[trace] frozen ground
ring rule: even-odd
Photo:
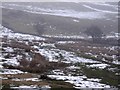
[[[27,12],[39,14],[45,14],[58,16],[67,17],[78,18],[87,19],[85,18],[90,19],[99,19],[103,18],[105,19],[109,18],[105,16],[108,14],[112,14],[117,15],[117,5],[112,5],[104,3],[85,3],[79,4],[81,3],[76,3],[76,5],[80,5],[82,9],[83,7],[86,11],[87,8],[88,10],[91,9],[91,11],[89,12],[85,12],[80,9],[81,10],[75,10],[71,8],[65,7],[63,8],[58,6],[56,9],[54,6],[44,6],[42,7],[31,5],[28,4],[28,5],[12,3],[7,3],[9,4],[5,3],[4,5],[4,2],[2,8],[6,8],[20,10]],[[98,6],[102,8],[98,8],[95,6]],[[109,10],[104,10],[106,8]],[[108,9],[108,7],[110,8],[112,9]],[[105,8],[102,7],[104,6]],[[76,20],[75,21],[76,23]]]
[[[1,26],[2,32],[1,30],[1,35],[0,37],[6,36],[8,38],[13,39],[15,38],[22,42],[24,42],[24,40],[28,40],[28,41],[33,42],[33,40],[43,41],[37,45],[31,46],[31,47],[35,48],[37,53],[39,53],[44,56],[45,56],[48,61],[51,62],[61,62],[71,64],[71,66],[70,67],[66,67],[67,70],[53,70],[50,75],[49,73],[48,76],[49,77],[53,79],[60,80],[64,80],[62,81],[68,82],[74,85],[75,88],[107,88],[111,88],[111,86],[107,84],[99,82],[101,81],[101,78],[90,78],[85,75],[82,73],[75,73],[78,69],[78,71],[82,71],[81,70],[80,66],[74,66],[77,64],[81,64],[86,66],[84,67],[91,68],[96,69],[96,68],[104,70],[110,66],[109,64],[102,63],[102,62],[90,59],[88,59],[77,56],[75,52],[72,52],[60,49],[55,46],[55,44],[51,43],[44,42],[46,39],[36,36],[30,35],[25,34],[15,33],[12,31],[6,28]],[[17,56],[19,57],[15,57],[8,59],[6,59],[2,57],[0,58],[3,60],[5,60],[1,62],[4,63],[9,64],[13,66],[19,65],[19,61],[17,60],[21,57]],[[0,74],[16,74],[25,73],[21,71],[20,70],[10,69],[5,69],[3,68]],[[27,81],[39,81],[39,79],[37,78],[28,78],[24,80]],[[8,52],[12,52],[15,50],[10,47],[6,47],[8,48],[3,48]],[[21,81],[21,79],[13,79],[13,81]],[[63,42],[66,43],[74,43],[70,41],[71,42]],[[21,86],[17,87],[14,88],[21,88]],[[61,44],[61,42],[58,42],[58,44]],[[28,87],[29,88],[32,86],[29,86]],[[25,42],[28,44],[27,41]],[[28,86],[24,86],[25,87],[27,87]],[[1,66],[2,68],[2,65]]]
[[[102,84],[96,81],[99,81],[99,79],[93,79],[83,80],[83,79],[88,77],[80,76],[68,76],[54,75],[49,75],[47,76],[53,79],[60,80],[65,80],[63,81],[68,82],[75,85],[73,86],[78,89],[79,87],[79,89],[84,88],[110,88],[110,86],[108,85]]]
[[[6,43],[10,43],[9,39],[12,39],[18,42],[20,42],[29,46],[36,51],[34,53],[38,53],[43,56],[50,62],[61,62],[67,64],[68,66],[64,68],[58,69],[53,70],[49,72],[47,72],[47,76],[52,79],[55,80],[61,81],[68,82],[72,84],[74,88],[82,89],[83,88],[97,88],[101,89],[106,88],[110,88],[118,86],[118,82],[117,81],[119,73],[118,74],[118,69],[116,66],[120,64],[120,63],[117,59],[117,54],[106,54],[108,48],[110,52],[116,52],[118,48],[114,46],[107,46],[103,48],[105,52],[106,53],[100,53],[99,52],[100,56],[104,56],[104,58],[100,60],[92,59],[88,59],[88,57],[81,57],[77,51],[79,51],[79,48],[76,49],[76,51],[71,51],[57,47],[56,45],[61,45],[65,46],[66,44],[70,45],[71,44],[77,45],[80,47],[83,47],[77,43],[74,41],[58,41],[55,43],[51,43],[48,38],[72,39],[88,39],[92,37],[87,38],[83,35],[81,35],[81,31],[76,35],[71,34],[71,35],[62,34],[62,32],[59,33],[61,34],[51,35],[44,34],[43,33],[43,37],[42,37],[37,36],[28,34],[16,33],[9,29],[0,25],[0,38],[2,38],[9,40],[6,42],[2,42],[2,44],[6,45]],[[103,23],[102,29],[104,30],[104,29],[108,30],[112,28],[112,30],[116,29],[116,28],[112,26],[117,22],[118,14],[117,9],[118,11],[118,7],[117,4],[103,3],[75,3],[71,3],[65,4],[66,6],[62,3],[64,7],[62,7],[58,4],[56,2],[53,6],[53,4],[54,3],[41,5],[25,3],[2,3],[2,6],[0,6],[3,10],[4,13],[9,19],[7,19],[3,16],[6,19],[2,19],[11,23],[12,19],[8,21],[11,17],[14,18],[14,15],[17,19],[16,20],[18,21],[17,15],[19,18],[19,10],[24,12],[20,13],[21,19],[20,23],[16,24],[18,22],[12,23],[19,26],[22,20],[27,18],[23,16],[25,15],[23,14],[29,15],[31,12],[34,18],[37,15],[41,17],[46,15],[45,20],[48,16],[49,23],[50,22],[49,26],[47,26],[50,30],[55,31],[59,25],[61,23],[62,23],[60,28],[61,31],[62,29],[61,27],[73,26],[69,25],[71,24],[75,24],[75,28],[77,29],[81,29],[82,28],[76,28],[76,25],[82,24],[79,22],[85,22],[81,20],[86,20],[85,24],[87,22],[93,23],[92,22],[92,20],[95,24],[97,20],[99,26],[102,22],[106,22],[107,23]],[[5,51],[4,52],[0,57],[0,68],[2,68],[0,74],[3,75],[13,75],[22,74],[27,73],[16,69],[7,69],[2,65],[5,64],[15,67],[20,65],[19,59],[23,58],[19,55],[19,54],[14,56],[15,51],[19,49],[20,48],[13,48],[9,46],[8,46],[1,48]],[[12,78],[11,80],[14,82],[19,82],[19,81],[23,82],[27,81],[30,82],[34,82],[35,80],[36,84],[42,80],[37,77],[29,77],[25,78]],[[36,90],[40,89],[42,89],[36,85],[21,85],[19,86],[11,86],[11,88],[17,89],[21,89],[25,88],[29,89],[31,88]],[[117,31],[117,33],[113,32],[107,33],[108,35],[104,38],[113,38],[118,40],[120,35]],[[27,27],[31,26],[33,27],[38,24],[36,24],[35,22],[23,20],[23,25],[22,26],[27,26]],[[86,52],[86,55],[90,55],[94,57],[98,57],[97,53],[96,52],[91,50],[90,52]],[[22,52],[27,57],[25,58],[29,61],[33,60],[29,52],[26,53]],[[86,49],[85,50],[89,48],[98,49],[96,50],[102,49],[101,47],[89,46],[82,46]],[[61,22],[55,24],[51,24],[52,23],[56,21],[56,19]],[[48,86],[43,86],[42,88],[51,88],[51,86],[47,85]],[[56,17],[54,21],[52,22],[51,22],[50,18],[52,19],[55,17]],[[5,14],[10,11],[9,10],[9,8],[13,12]],[[76,7],[69,7],[70,4]],[[65,26],[62,26],[64,24],[61,19],[65,22]],[[4,57],[8,55],[11,57],[7,58]],[[113,61],[109,63],[109,60],[111,60],[112,57]],[[4,76],[3,80],[8,80]],[[44,24],[48,24],[48,22],[43,22]],[[23,31],[27,29],[26,28],[22,28]],[[73,22],[71,23],[67,25],[68,22]],[[72,28],[68,28],[67,30],[71,29],[72,31]],[[108,24],[107,26],[108,22],[113,22]],[[110,59],[107,60],[106,59],[106,58],[110,58]],[[47,37],[47,39],[43,38],[44,37]],[[18,29],[20,28],[21,26],[17,28]],[[52,18],[50,17],[52,16],[54,17]],[[84,26],[80,26],[83,27],[84,30]],[[57,5],[58,7],[55,6]],[[5,13],[4,10],[6,11]],[[15,13],[17,12],[18,14]],[[28,30],[30,29],[29,27]]]
[[[0,37],[8,36],[6,37],[10,39],[16,39],[14,38],[21,40],[31,40],[29,41],[34,40],[39,40],[44,41],[46,39],[44,38],[32,35],[26,34],[16,33],[12,33],[14,32],[0,25],[0,30],[1,28],[0,32],[0,34],[1,32]]]
[[[20,74],[25,73],[21,71],[16,69],[1,69],[0,75],[1,74]]]
[[[62,81],[68,82],[72,84],[74,84],[75,89],[76,88],[80,88],[78,89],[83,88],[110,88],[110,86],[108,85],[102,84],[98,82],[102,80],[101,79],[93,78],[89,78],[84,75],[73,76],[72,73],[71,75],[69,71],[66,76],[63,71],[56,69],[58,70],[53,70],[52,73],[53,71],[53,75],[49,75],[47,76],[53,79],[60,80],[64,80]],[[73,66],[68,68],[68,69],[72,70],[74,67],[74,70],[79,69],[81,68],[77,68]]]
[[[15,89],[24,90],[29,90],[27,89],[32,90],[50,90],[51,87],[47,85],[45,86],[40,87],[33,85],[29,86],[23,86],[15,87],[11,87],[11,89]]]

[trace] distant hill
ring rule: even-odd
[[[38,35],[43,35],[41,34],[50,35],[78,35],[85,31],[86,29],[86,28],[92,25],[95,25],[99,27],[103,30],[105,34],[107,34],[111,32],[118,32],[118,28],[117,11],[117,5],[115,2],[111,3],[69,3],[46,3],[20,3],[16,2],[18,3],[3,3],[2,14],[2,20],[3,26],[4,26],[13,30],[16,32],[26,33]]]

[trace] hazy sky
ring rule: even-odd
[[[88,1],[93,2],[118,2],[120,0],[0,0],[0,1],[5,2],[9,2],[13,1],[18,2],[27,2],[25,1],[29,2],[27,1],[34,2],[87,2],[85,1],[90,2]]]

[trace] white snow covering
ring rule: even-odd
[[[55,48],[55,44],[47,43],[42,42],[41,47],[51,47]]]
[[[106,35],[105,39],[106,38],[114,38],[118,40],[119,38],[120,40],[120,33],[111,32],[110,34]]]
[[[51,71],[56,75],[65,75],[64,72],[58,69]]]
[[[15,87],[11,87],[9,88],[14,89],[25,90],[23,89],[27,90],[27,89],[31,90],[35,89],[36,90],[36,87],[37,88],[39,87],[35,86],[32,85],[30,86],[21,85],[23,86]],[[40,89],[37,89],[38,90]]]
[[[51,87],[48,85],[44,85],[40,87],[36,85],[27,86],[25,85],[20,85],[22,86],[14,87],[9,87],[12,89],[25,90],[29,90],[27,89],[32,90],[49,90]]]
[[[103,69],[110,65],[106,64],[104,64],[98,61],[92,60],[93,59],[88,59],[77,56],[74,52],[70,52],[63,50],[57,49],[55,46],[55,44],[45,43],[43,42],[42,44],[41,42],[39,46],[32,46],[37,49],[39,50],[35,52],[37,52],[44,56],[51,62],[58,62],[60,61],[66,63],[70,63],[74,64],[76,63],[91,64],[89,65],[85,65],[88,67]],[[64,74],[64,72],[58,69],[52,71],[54,75],[49,75],[47,76],[53,79],[60,80],[65,80],[63,81],[68,82],[75,85],[73,86],[76,88],[106,88],[110,88],[110,86],[105,84],[99,83],[101,79],[88,78],[84,75],[80,76],[72,76],[71,74],[67,75]],[[45,39],[40,37],[26,34],[15,33],[12,31],[2,26],[0,26],[1,31],[0,32],[0,37],[7,36],[9,38],[15,39],[16,38],[22,40],[42,40],[44,41]],[[9,65],[15,66],[19,65],[18,58],[21,58],[21,56],[17,55],[17,57],[14,57],[7,59],[0,57],[0,61],[2,59],[6,60],[5,61],[1,63],[5,63]],[[1,71],[0,74],[14,74],[25,73],[21,71],[16,69],[1,69]],[[13,79],[13,81],[24,81],[22,80],[29,81],[42,81],[37,78],[31,78],[21,79],[15,78],[17,79]],[[15,89],[22,88],[39,88],[36,86],[21,86],[17,87],[10,87],[13,88],[17,88]],[[69,43],[75,43],[71,41],[61,41],[56,43],[60,44]],[[13,52],[14,50],[10,47],[8,47],[4,49],[9,52]],[[66,68],[70,69],[80,69],[79,67],[71,66]],[[120,64],[120,62],[116,60],[117,61],[113,61],[113,63]],[[45,85],[47,86],[43,86],[42,88],[50,88],[52,87]],[[28,53],[25,53],[26,56],[28,56]],[[110,50],[114,50],[116,48],[113,48]],[[2,65],[0,65],[1,68],[2,68]],[[90,46],[87,47],[91,48]],[[95,47],[94,47],[92,48],[97,48]],[[87,54],[92,54],[90,53],[89,53]]]
[[[69,69],[80,69],[80,67],[77,67],[73,65],[74,66],[66,67]]]
[[[74,76],[70,73],[72,72],[68,72],[66,76],[64,73],[64,72],[58,69],[51,71],[54,73],[50,73],[52,74],[47,76],[51,78],[51,79],[62,80],[69,83],[73,84],[75,88],[81,89],[82,88],[110,88],[110,86],[105,84],[100,83],[101,79],[95,78],[89,78],[84,75]],[[72,66],[67,69],[80,69],[80,68],[73,66]]]
[[[19,63],[17,57],[14,57],[10,59],[3,59],[6,60],[2,63],[14,66],[17,66],[21,64]]]
[[[12,10],[13,8],[16,9],[15,7],[24,8],[24,10],[23,11],[31,13],[40,14],[45,14],[58,16],[69,17],[76,18],[87,19],[85,18],[90,19],[98,19],[105,18],[105,17],[104,13],[98,12],[81,12],[73,10],[69,10],[65,9],[64,10],[60,9],[56,9],[55,7],[55,9],[43,8],[36,7],[34,6],[35,7],[31,6],[20,5],[14,4],[5,4],[5,6],[1,8],[9,8],[10,9],[12,5]]]
[[[70,39],[85,39],[90,37],[85,37],[81,35],[65,35],[59,34],[61,35],[44,35],[42,36],[49,37],[60,38],[64,38],[63,39],[65,38]]]
[[[14,39],[27,40],[40,40],[44,41],[46,39],[44,38],[32,35],[27,34],[15,33],[11,30],[0,25],[0,30],[1,28],[0,32],[0,34],[1,32],[0,37],[8,36],[6,37],[10,39]]]
[[[7,51],[5,52],[13,52],[14,51],[13,48],[9,47],[3,49]]]
[[[98,61],[94,61],[91,59],[87,59],[80,57],[78,57],[74,54],[76,53],[70,52],[68,52],[64,50],[56,49],[39,49],[39,53],[44,56],[48,58],[49,61],[53,61],[57,62],[59,59],[60,57],[60,59],[63,58],[62,62],[63,61],[67,63],[69,62],[70,63],[79,63],[77,62],[82,63],[100,63]],[[57,59],[55,58],[58,57]]]
[[[97,2],[95,2],[91,4],[93,4],[102,6],[106,6],[111,7],[115,9],[118,9],[118,6],[117,5],[113,5],[106,3],[100,2],[102,3],[98,2],[100,3]]]
[[[107,67],[108,66],[110,65],[106,64],[93,64],[91,65],[87,65],[88,67],[97,68],[103,69]]]
[[[120,65],[120,61],[118,60],[114,60],[112,63],[119,65]]]
[[[56,43],[61,44],[72,44],[77,42],[71,41],[59,41]]]
[[[99,83],[100,79],[92,79],[94,78],[90,79],[86,79],[88,78],[85,76],[68,76],[54,75],[49,75],[47,76],[53,79],[60,80],[65,80],[63,81],[68,82],[75,85],[74,87],[76,88],[80,88],[78,89],[83,88],[110,88],[110,86],[108,85]],[[87,80],[84,80],[85,79]]]
[[[12,66],[16,66],[20,65],[19,61],[18,60],[22,58],[21,55],[17,55],[13,57],[14,56],[12,56],[8,58],[3,58],[6,54],[7,56],[9,52],[14,52],[14,49],[10,47],[3,47],[3,48],[5,51],[5,53],[2,53],[2,56],[0,56],[0,61],[1,59],[0,66],[2,68],[3,68],[3,64],[11,65]],[[3,60],[3,61],[2,62],[2,60]]]
[[[42,81],[37,78],[26,78],[20,79],[16,78],[11,80],[16,81],[35,81],[37,82]]]
[[[41,49],[39,46],[38,49],[39,51],[36,52],[39,53],[44,56],[51,62],[56,62],[60,61],[66,63],[86,63],[86,64],[90,63],[93,65],[88,65],[88,67],[92,67],[96,68],[94,67],[98,68],[103,69],[107,67],[108,66],[110,65],[106,64],[102,64],[101,62],[90,59],[88,59],[76,56],[74,52],[69,52],[64,50],[56,49],[57,48],[51,49],[45,48]]]
[[[88,5],[83,5],[84,7],[94,10],[98,12],[108,13],[117,14],[118,12],[109,11],[97,9],[98,8],[94,8]]]
[[[47,90],[45,89],[49,90],[51,87],[48,85],[43,85],[41,88],[41,90],[45,90],[43,89]]]
[[[75,22],[79,22],[79,20],[74,19],[73,21]]]
[[[0,62],[0,69],[4,67],[2,66]]]
[[[21,71],[16,69],[1,69],[0,75],[1,74],[18,74],[25,73]]]

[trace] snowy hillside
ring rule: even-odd
[[[118,3],[116,2],[114,3],[104,2],[105,3],[99,2],[94,3],[88,2],[75,3],[65,2],[67,3],[63,2],[59,3],[60,2],[47,2],[35,3],[31,2],[17,3],[18,2],[11,3],[13,2],[9,3],[5,2],[7,3],[2,3],[1,7],[3,11],[2,13],[3,19],[3,25],[6,27],[12,28],[15,32],[29,33],[30,34],[38,35],[55,36],[70,36],[70,35],[78,37],[78,36],[82,34],[83,37],[83,33],[86,29],[88,27],[92,25],[95,25],[102,29],[106,36],[110,34],[110,32],[118,33]],[[36,27],[38,24],[43,26],[41,27],[44,28],[44,31],[42,31],[36,28]],[[18,19],[19,17],[19,21]]]
[[[45,14],[54,15],[66,17],[79,18],[95,19],[102,19],[100,18],[111,19],[109,18],[105,15],[110,14],[117,15],[118,6],[117,5],[113,5],[106,3],[76,3],[77,4],[76,5],[80,5],[80,7],[77,7],[80,9],[76,10],[76,6],[75,8],[65,7],[66,6],[62,7],[63,6],[58,4],[60,3],[50,3],[55,5],[52,5],[54,6],[51,5],[47,3],[47,5],[43,6],[42,4],[38,5],[37,6],[37,3],[35,7],[35,3],[26,3],[28,4],[20,3],[10,3],[6,4],[8,3],[3,3],[2,9],[3,8],[7,8],[19,10],[26,11],[24,12],[29,12],[39,14]],[[82,11],[85,10],[87,10],[88,8],[89,12],[87,11]],[[58,5],[57,9],[56,7],[53,7],[55,6]],[[80,10],[81,6],[83,9],[83,10],[81,8]],[[75,5],[75,3],[74,4],[72,5]],[[45,4],[44,2],[43,4]],[[103,8],[104,7],[106,8]],[[109,9],[110,8],[112,9]]]
[[[65,82],[66,83],[71,83],[73,86],[73,88],[81,89],[82,88],[110,88],[115,87],[116,90],[117,85],[105,82],[104,81],[105,78],[110,79],[109,77],[103,77],[91,76],[85,71],[83,70],[92,70],[91,73],[99,71],[103,73],[110,72],[107,74],[113,74],[114,78],[116,78],[118,73],[117,72],[118,69],[113,65],[119,65],[120,63],[115,59],[111,62],[107,61],[104,57],[104,59],[100,61],[95,59],[91,59],[83,57],[81,57],[75,52],[62,49],[57,46],[58,45],[64,45],[71,42],[67,42],[62,43],[58,42],[54,43],[47,42],[47,39],[36,36],[31,35],[27,34],[16,33],[2,26],[1,27],[0,26],[1,30],[0,38],[3,39],[2,44],[3,44],[2,49],[3,49],[1,59],[1,63],[0,67],[2,68],[0,74],[4,75],[3,76],[3,81],[7,79],[6,78],[5,75],[10,74],[8,75],[15,74],[19,74],[24,75],[29,74],[29,69],[26,69],[25,71],[25,68],[30,67],[35,62],[37,62],[33,68],[36,67],[36,69],[40,70],[40,71],[45,68],[46,69],[47,76],[45,77],[55,80],[61,80]],[[12,77],[11,81],[25,81],[40,82],[44,82],[44,80],[42,80],[37,77],[33,78],[34,77],[24,79],[16,78],[14,78]],[[52,65],[50,65],[51,63],[56,63],[56,66],[52,67],[52,69],[53,70],[49,71],[49,67],[50,69]],[[60,63],[67,65],[65,66],[59,67]],[[20,84],[19,87],[13,87],[13,86],[10,88],[20,88],[21,86]],[[35,85],[37,86],[33,88],[36,88],[40,87],[39,85]],[[34,53],[38,58],[33,57]],[[77,42],[71,41],[75,43],[71,43],[72,44],[76,44],[76,43]],[[18,69],[23,70],[23,71],[16,70]],[[49,84],[46,88],[50,87]],[[18,45],[18,46],[11,46],[13,45]],[[114,47],[113,51],[114,51],[116,47]],[[114,55],[114,58],[118,57]],[[48,65],[47,67],[43,66],[45,65]],[[25,87],[30,87],[32,88],[31,86],[27,86]],[[24,46],[26,47],[21,46],[22,45],[26,45]],[[17,69],[11,69],[13,68],[17,68]],[[20,47],[18,44],[22,44],[20,45]],[[93,48],[97,48],[99,47],[95,47]],[[45,61],[44,59],[43,57],[45,57]],[[7,41],[4,40],[7,39]],[[29,48],[25,48],[28,47],[30,48],[28,49]],[[104,54],[104,55],[108,56],[105,54]],[[33,63],[32,64],[28,64],[31,63]],[[49,66],[48,63],[49,63],[50,63]],[[17,49],[17,54],[16,52]]]

